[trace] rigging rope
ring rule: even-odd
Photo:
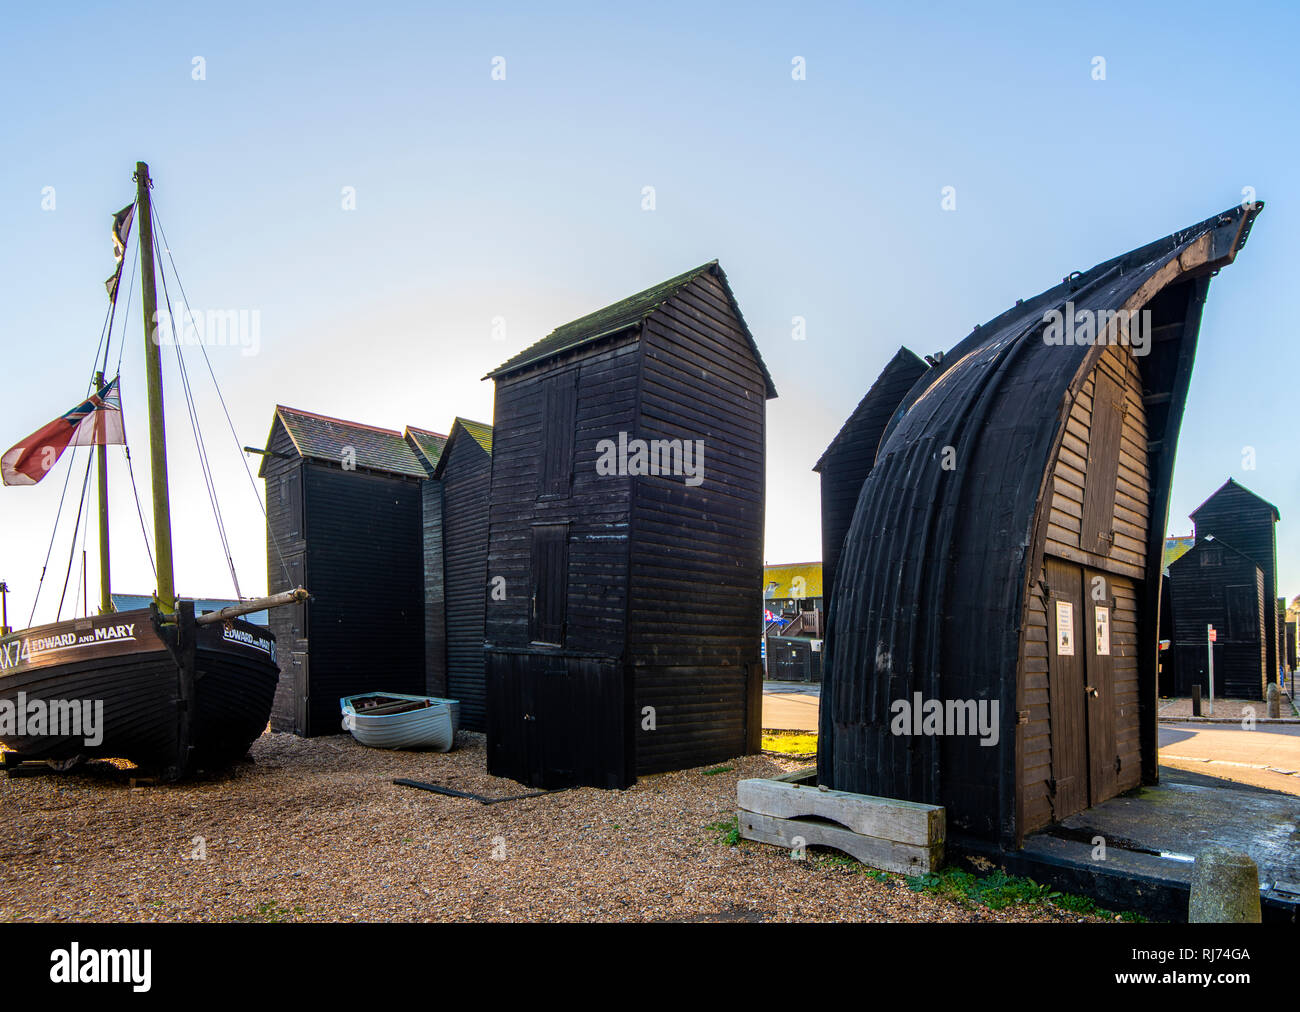
[[[100,370],[107,376],[107,364],[111,347],[112,337],[112,330],[117,302],[117,286],[115,285],[110,301],[109,317],[107,327],[107,342],[103,348],[104,353],[103,364]],[[127,243],[123,242],[122,257],[124,263],[128,249]],[[120,270],[116,276],[120,285]],[[128,306],[130,293],[128,291]],[[134,278],[134,269],[131,277]],[[104,339],[101,335],[101,344]],[[121,344],[125,344],[124,338]],[[96,357],[98,359],[98,348]]]
[[[234,423],[220,387],[204,344],[200,342],[200,349],[230,431],[241,459],[252,490],[264,518],[273,549],[284,574],[286,585],[292,587],[293,583],[289,569],[268,519],[266,505],[258,491],[257,484],[242,448]],[[166,253],[181,295],[188,310],[189,300],[174,261],[174,257],[167,239],[160,215],[155,200],[152,204],[153,218],[162,241],[162,247]]]
[[[73,469],[72,464],[75,459],[76,447],[74,447],[72,456],[61,494],[49,543],[34,597],[28,623],[29,628],[33,621],[55,542],[70,479]],[[103,349],[106,363],[108,355],[108,347],[111,343],[111,329],[115,318],[116,298],[113,297],[105,314],[105,319],[92,363],[92,370],[89,380],[87,394],[94,391],[95,363],[99,362],[99,352]],[[74,530],[73,544],[75,548],[76,535]],[[106,335],[108,342],[106,346]]]
[[[126,345],[125,332],[127,325],[124,318],[123,331],[122,338],[119,343],[119,353],[115,370],[115,375],[120,376],[123,353]],[[138,264],[138,259],[132,259],[132,266],[127,293],[127,306],[129,307],[134,288],[134,283],[136,276],[136,271]],[[110,343],[111,341],[111,331],[110,333]],[[105,360],[107,360],[107,352]]]
[[[85,595],[83,595],[83,582],[88,582],[85,561],[85,548],[87,537],[91,524],[91,519],[88,514],[85,524],[81,528],[81,552],[83,560],[83,566],[78,569],[78,580],[72,603],[72,617],[76,617],[77,613],[76,604],[76,596],[83,596],[84,603],[88,595],[88,586]],[[75,538],[73,547],[74,553],[70,563],[75,564],[76,545]],[[89,611],[88,606],[83,609],[89,618]],[[94,455],[92,450],[92,459]]]
[[[168,321],[176,354],[187,410],[196,447],[197,455],[222,546],[238,600],[242,597],[227,535],[217,496],[215,484],[198,417],[197,409],[183,356],[180,339],[176,333],[176,320],[170,299],[165,270],[160,270],[159,275],[162,281],[164,300],[167,307]],[[162,243],[166,249],[165,238]]]
[[[143,513],[141,501],[139,496],[133,469],[132,461],[129,450],[129,446],[124,446],[125,456],[138,515],[140,522],[143,538],[155,579],[157,575],[157,569],[146,523]]]
[[[72,462],[75,458],[77,447],[73,447],[73,456],[69,461],[69,465],[60,498],[53,531],[42,568],[27,625],[31,628],[45,577],[48,569],[48,565],[57,536],[57,532],[71,475],[73,471]]]
[[[90,471],[94,460],[93,447],[87,456],[87,463],[76,521],[74,529],[68,565],[56,615],[56,622],[60,620],[71,571],[72,563],[76,553],[77,538],[89,486]]]

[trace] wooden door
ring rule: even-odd
[[[1045,563],[1046,580],[1049,588],[1048,619],[1051,642],[1048,656],[1051,733],[1051,764],[1054,789],[1052,797],[1053,817],[1059,820],[1087,808],[1089,803],[1087,733],[1085,703],[1085,644],[1083,640],[1083,570],[1076,564],[1048,556]]]
[[[1112,638],[1112,623],[1115,612],[1112,582],[1117,578],[1088,569],[1085,573],[1087,622],[1083,628],[1086,683],[1084,688],[1087,717],[1087,736],[1089,763],[1089,800],[1092,806],[1115,795],[1117,788],[1118,772],[1116,768],[1115,685]]]
[[[545,413],[543,419],[543,456],[539,493],[544,496],[569,496],[571,486],[576,422],[577,387],[577,369],[551,376],[545,383]]]
[[[533,643],[559,645],[564,643],[567,601],[568,562],[567,557],[568,524],[536,524],[532,529],[532,576],[533,586],[530,639]]]
[[[1251,641],[1258,637],[1257,618],[1260,611],[1259,596],[1256,586],[1237,585],[1225,587],[1228,619],[1225,639]]]

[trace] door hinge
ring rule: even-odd
[[[1030,710],[1018,711],[1017,717],[1018,717],[1017,723],[1020,725],[1027,725],[1030,721]]]

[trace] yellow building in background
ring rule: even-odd
[[[822,580],[822,562],[813,562],[777,565],[765,565],[764,570],[764,608],[774,613],[821,610],[823,593]]]

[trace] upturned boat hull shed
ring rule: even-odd
[[[902,398],[880,442],[839,555],[827,636],[818,761],[820,783],[835,789],[944,805],[951,831],[1016,846],[1032,831],[1157,777],[1156,694],[1160,571],[1175,450],[1209,278],[1235,258],[1263,204],[1242,205],[1069,278],[978,328],[928,369]],[[1110,322],[1105,341],[1085,342],[1097,313],[1131,313]]]

